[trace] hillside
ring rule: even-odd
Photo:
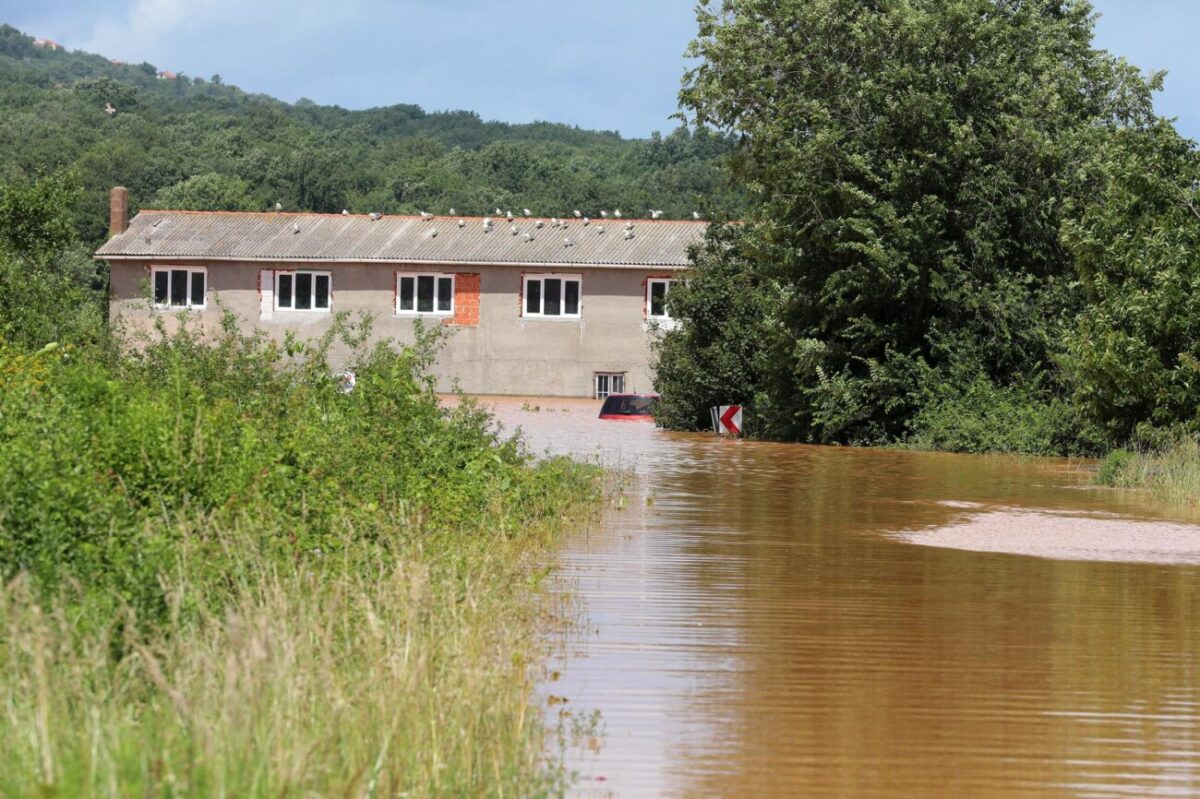
[[[133,207],[177,207],[254,210],[272,208],[278,202],[289,210],[412,213],[422,210],[485,213],[497,208],[530,208],[550,216],[575,209],[625,208],[641,214],[653,207],[669,217],[684,217],[697,208],[737,209],[740,200],[728,186],[721,163],[733,140],[710,131],[681,129],[639,141],[553,123],[512,124],[484,121],[469,111],[429,113],[411,104],[355,111],[303,101],[291,104],[225,84],[219,76],[160,78],[154,64],[117,64],[101,55],[37,48],[31,37],[6,24],[0,29],[0,182],[65,170],[74,171],[86,191],[76,219],[81,238],[93,244],[105,236],[107,189],[120,183],[131,190]]]

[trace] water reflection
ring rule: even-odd
[[[1104,492],[1078,490],[1085,476],[1070,463],[774,445],[663,433],[647,425],[596,421],[596,402],[498,401],[496,411],[505,424],[522,426],[534,448],[590,456],[637,472],[641,478],[629,504],[567,542],[561,572],[583,595],[591,632],[566,655],[555,693],[570,696],[572,708],[602,710],[607,736],[599,754],[576,754],[584,796],[1184,796],[1200,794],[1200,610],[1196,567],[1064,561],[913,546],[894,539],[895,531],[950,524],[977,510],[967,502],[1029,510],[1124,512],[1152,519],[1153,511]]]

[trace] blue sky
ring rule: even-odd
[[[226,82],[291,101],[302,98],[352,108],[413,102],[429,110],[468,109],[488,118],[516,122],[546,120],[639,136],[675,127],[676,95],[685,66],[682,54],[695,31],[693,0],[603,0],[599,2],[535,2],[531,0],[338,0],[0,0],[0,19],[34,35],[55,39],[68,47],[206,77],[219,72]],[[1169,70],[1167,89],[1159,98],[1159,113],[1178,117],[1181,132],[1200,140],[1200,59],[1194,58],[1196,31],[1200,29],[1200,0],[1093,0],[1102,17],[1097,27],[1097,42],[1143,68]]]

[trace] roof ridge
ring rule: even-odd
[[[342,219],[351,218],[371,219],[371,214],[288,211],[243,211],[141,208],[135,216],[145,213],[179,215],[197,215],[263,217],[325,217]],[[504,215],[442,215],[436,214],[429,217],[405,214],[383,214],[379,219],[389,219],[423,221],[446,220],[450,221],[465,220],[501,219],[508,221]],[[710,220],[680,219],[653,219],[625,216],[620,218],[601,218],[589,217],[590,221],[596,224],[630,222],[642,224],[683,223],[702,225],[707,224]],[[545,216],[513,217],[512,222],[548,220],[556,218],[566,222],[582,222],[582,218]]]

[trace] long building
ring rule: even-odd
[[[434,368],[440,389],[459,387],[467,393],[557,396],[604,396],[613,392],[650,390],[650,339],[673,323],[664,301],[673,281],[689,266],[689,248],[704,237],[704,222],[607,218],[412,216],[143,210],[129,220],[127,191],[119,187],[111,192],[110,239],[95,255],[111,263],[110,316],[131,329],[151,330],[164,316],[169,326],[184,314],[212,327],[229,311],[249,330],[256,328],[279,339],[290,333],[307,339],[321,335],[341,311],[372,316],[374,337],[412,343],[416,325],[445,325],[449,334]],[[334,360],[347,357],[335,349]]]

